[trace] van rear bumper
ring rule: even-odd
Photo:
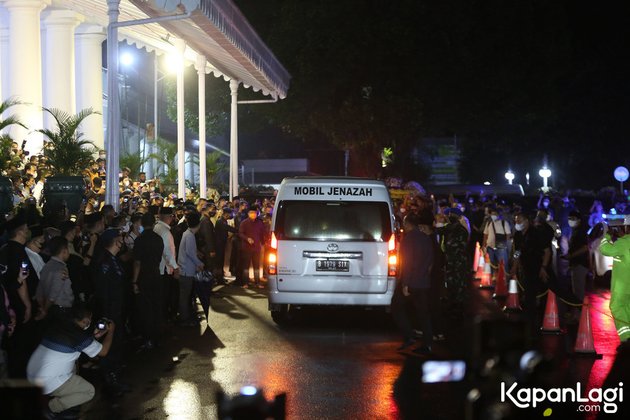
[[[287,292],[270,289],[268,297],[270,305],[284,304],[303,305],[320,305],[343,306],[347,305],[354,306],[390,306],[393,295],[395,286],[395,279],[388,279],[388,285],[386,293],[342,293],[320,292]]]

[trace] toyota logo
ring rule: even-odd
[[[338,244],[334,243],[330,243],[329,245],[328,243],[327,250],[330,252],[336,252],[340,249],[339,248]]]

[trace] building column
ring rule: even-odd
[[[107,128],[106,155],[106,204],[113,205],[117,212],[120,206],[119,177],[120,137],[120,110],[118,76],[118,28],[114,25],[118,22],[120,11],[120,0],[107,0],[109,23],[107,30],[107,79],[108,105]]]
[[[8,22],[8,14],[4,9],[0,9],[0,101],[3,101],[8,98],[9,86],[7,70],[8,62],[9,33]]]
[[[197,55],[196,69],[198,73],[198,103],[199,129],[198,133],[199,137],[199,189],[201,198],[207,198],[207,174],[206,151],[206,138],[205,99],[205,85],[206,67],[207,61],[204,55]]]
[[[27,139],[26,148],[31,154],[41,153],[43,143],[41,133],[31,132],[42,127],[42,91],[40,15],[43,8],[50,4],[50,0],[4,0],[3,5],[8,10],[9,32],[9,45],[8,64],[2,68],[8,70],[9,92],[4,93],[5,97],[13,97],[25,103],[12,108],[12,112],[28,129],[15,125],[11,127],[10,134],[19,144],[23,139]]]
[[[238,90],[239,82],[235,79],[230,80],[231,102],[231,115],[230,138],[230,199],[239,194],[238,167],[238,114],[237,116],[238,108]]]
[[[174,43],[179,62],[177,70],[177,144],[178,150],[177,154],[178,164],[178,198],[185,198],[185,121],[184,84],[184,54],[186,47],[184,40],[176,39]]]
[[[43,68],[44,73],[43,84],[43,106],[47,108],[55,108],[72,114],[76,114],[75,79],[75,44],[74,31],[77,26],[84,18],[72,10],[58,9],[47,9],[42,14],[42,20],[45,30],[45,38],[43,56],[44,63]],[[44,125],[49,128],[54,128],[56,121],[48,114],[44,114]]]
[[[76,109],[80,111],[90,107],[98,113],[91,116],[82,123],[82,130],[86,139],[92,141],[99,150],[104,150],[103,100],[102,43],[106,38],[103,27],[93,24],[80,24],[75,33],[76,69]]]

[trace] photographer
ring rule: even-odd
[[[56,319],[45,334],[41,343],[29,359],[27,370],[28,380],[39,385],[43,388],[43,393],[52,397],[45,409],[45,418],[53,418],[58,414],[74,407],[77,417],[80,409],[80,405],[91,400],[95,392],[93,385],[75,373],[75,363],[82,352],[92,358],[98,356],[106,356],[111,346],[113,334],[115,330],[115,324],[110,321],[97,325],[97,328],[90,332],[92,312],[82,304],[73,306],[70,317],[63,317]],[[96,340],[104,337],[102,344]]]
[[[600,248],[601,253],[606,256],[614,257],[613,268],[612,268],[610,308],[620,340],[622,342],[630,340],[630,230],[630,216],[626,215],[624,218],[624,224],[620,226],[611,226],[609,229],[607,224],[604,224],[605,231],[607,231],[601,243]]]

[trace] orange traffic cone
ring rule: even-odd
[[[484,265],[483,274],[482,272],[481,278],[481,282],[479,286],[479,288],[485,289],[494,288],[494,286],[492,283],[492,279],[491,266],[489,261],[486,261]]]
[[[542,326],[541,331],[545,333],[549,333],[558,334],[562,332],[560,326],[558,312],[558,308],[555,295],[553,291],[549,289],[548,293],[545,312]]]
[[[481,280],[483,276],[485,261],[483,255],[484,254],[482,254],[479,259],[477,266],[477,269],[475,275],[475,280]]]
[[[495,299],[502,297],[507,297],[508,293],[505,275],[505,269],[503,259],[500,262],[496,280],[495,292],[492,297]]]
[[[588,296],[585,296],[583,304],[582,310],[574,351],[575,355],[586,355],[600,358],[603,356],[597,353],[594,347],[594,342],[590,318],[590,306]]]
[[[519,300],[518,291],[518,285],[516,279],[511,279],[509,283],[509,291],[508,296],[505,307],[503,309],[504,312],[521,312],[522,310]]]
[[[476,242],[475,245],[475,250],[473,262],[473,272],[476,272],[478,269],[481,253],[480,252],[480,247],[479,242]]]

